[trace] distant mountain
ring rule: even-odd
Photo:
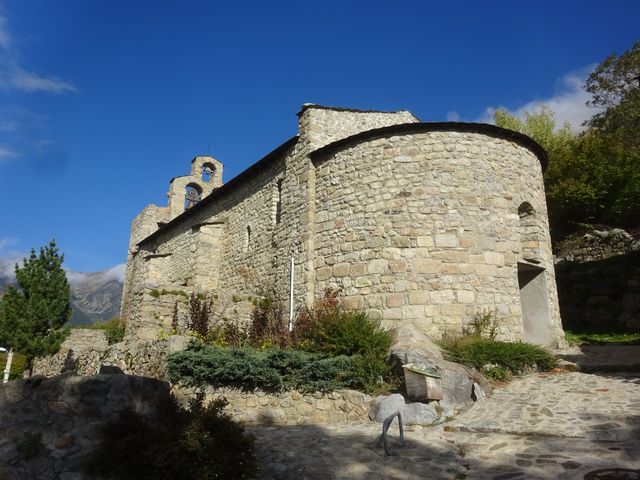
[[[123,288],[123,281],[124,265],[119,265],[108,270],[99,272],[79,272],[67,271],[67,277],[71,285],[72,294],[71,298],[72,314],[71,325],[88,324],[109,319],[119,315]],[[13,275],[8,274],[9,270],[0,266],[0,298],[6,291],[8,286],[14,283]]]

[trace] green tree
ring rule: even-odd
[[[606,135],[613,141],[620,144],[627,149],[632,149],[637,153],[640,148],[640,86],[640,40],[628,50],[618,57],[615,53],[608,56],[589,76],[585,84],[585,89],[592,95],[592,99],[588,102],[589,106],[603,108],[601,112],[597,113],[589,120],[588,125]]]
[[[580,162],[575,153],[578,143],[576,135],[572,132],[570,124],[566,123],[557,130],[554,112],[546,105],[542,105],[539,111],[525,112],[523,120],[502,109],[498,109],[494,114],[494,121],[497,126],[524,133],[532,138],[537,142],[548,152],[549,164],[545,174],[545,183],[552,234],[557,238],[570,229],[572,217],[584,209],[585,204],[593,202],[594,193],[587,177],[580,175],[581,169],[575,170]],[[584,221],[583,217],[577,221]]]
[[[638,151],[620,141],[619,137],[594,127],[579,135],[573,134],[569,124],[565,123],[560,129],[556,129],[554,114],[549,107],[543,106],[540,111],[525,113],[523,120],[503,110],[497,110],[494,115],[496,125],[518,131],[532,137],[548,152],[549,164],[544,178],[552,238],[558,240],[575,231],[580,224],[603,224],[619,226],[635,226],[640,218],[640,157]]]
[[[70,287],[62,266],[64,256],[59,254],[55,242],[51,241],[48,246],[41,248],[38,256],[32,248],[29,258],[24,258],[22,268],[17,265],[15,269],[17,288],[10,286],[0,304],[0,341],[26,357],[25,368],[25,377],[30,376],[34,358],[38,356],[51,355],[57,352],[70,331],[68,323],[71,316],[70,297]]]

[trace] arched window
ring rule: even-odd
[[[185,210],[190,208],[197,204],[201,199],[202,191],[201,187],[196,184],[187,184],[185,191]]]
[[[521,219],[535,214],[535,211],[532,205],[528,202],[523,202],[518,208],[518,214]]]
[[[212,181],[215,176],[216,169],[214,164],[207,162],[202,165],[202,177],[201,177],[203,182],[208,182]]]

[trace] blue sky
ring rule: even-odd
[[[192,156],[208,151],[225,164],[225,182],[296,133],[296,113],[304,102],[369,109],[408,109],[424,121],[489,121],[492,107],[504,106],[518,115],[545,100],[555,109],[560,120],[571,120],[576,128],[593,113],[583,106],[587,97],[580,87],[587,72],[611,52],[622,53],[639,39],[640,1],[435,2],[423,1],[257,1],[253,2],[92,0],[0,0],[0,267],[54,237],[66,257],[66,266],[77,271],[105,270],[125,261],[131,219],[148,203],[164,205],[169,178],[187,173]]]

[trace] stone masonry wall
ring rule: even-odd
[[[332,131],[321,141],[329,141],[369,129],[417,120],[407,112],[392,113],[380,112],[336,112],[314,108],[305,108],[300,115],[300,139],[259,175],[244,183],[182,224],[169,230],[139,251],[130,262],[131,287],[127,293],[126,304],[127,335],[135,335],[141,338],[153,338],[159,328],[167,324],[166,309],[159,314],[163,319],[159,321],[149,294],[151,290],[170,290],[178,288],[189,291],[206,289],[196,272],[207,268],[209,277],[215,276],[215,290],[217,294],[247,296],[273,295],[281,299],[288,298],[291,255],[295,260],[295,294],[297,306],[312,302],[315,294],[312,238],[309,225],[312,225],[313,188],[309,189],[313,168],[307,154],[321,144],[314,134],[323,129]],[[219,224],[220,235],[217,248],[199,249],[199,225]],[[277,220],[275,214],[279,182],[280,186],[280,215]]]
[[[284,392],[276,394],[268,394],[262,391],[250,392],[244,392],[236,389],[207,387],[205,393],[206,399],[214,399],[221,396],[227,399],[229,404],[226,410],[232,415],[235,420],[247,425],[283,425],[324,424],[351,421],[368,421],[369,405],[372,399],[369,395],[357,391],[349,390],[336,391],[329,393],[302,393],[295,391]],[[171,391],[181,404],[188,405],[189,400],[195,396],[194,389],[174,386]]]
[[[446,328],[458,329],[475,314],[488,309],[504,320],[500,336],[511,341],[523,336],[516,263],[522,261],[523,243],[518,207],[525,201],[532,205],[542,238],[527,238],[528,256],[534,250],[539,266],[546,268],[547,284],[555,286],[553,263],[548,235],[546,208],[539,159],[529,150],[507,141],[472,133],[431,132],[420,134],[375,139],[350,146],[317,162],[316,187],[317,206],[316,227],[316,279],[319,293],[327,286],[341,286],[345,294],[344,303],[347,307],[367,309],[370,314],[383,318],[388,326],[410,319],[432,336],[438,336]],[[555,288],[549,288],[547,300],[556,337],[562,337]]]
[[[527,147],[489,134],[455,132],[455,124],[444,131],[423,131],[412,127],[409,134],[394,133],[415,125],[376,132],[374,137],[360,137],[327,152],[321,160],[315,153],[326,144],[367,130],[418,122],[409,112],[363,112],[306,105],[299,114],[299,134],[257,163],[256,174],[241,174],[242,181],[230,181],[220,195],[212,195],[180,221],[170,223],[142,245],[130,261],[125,306],[128,336],[155,339],[158,329],[171,323],[168,302],[160,312],[151,291],[180,289],[186,292],[212,290],[219,295],[248,297],[272,294],[286,302],[289,295],[290,259],[294,257],[295,281],[294,286],[295,308],[313,303],[328,286],[343,286],[347,308],[364,308],[390,325],[406,319],[419,323],[425,332],[435,336],[450,328],[458,329],[476,314],[490,308],[503,320],[502,338],[524,339],[518,278],[520,267],[542,271],[547,326],[555,344],[562,341],[539,154]],[[430,124],[416,124],[420,128],[428,129]]]
[[[619,329],[625,330],[640,331],[640,242],[622,229],[615,229],[606,231],[596,230],[580,237],[566,240],[560,249],[560,259],[556,265],[559,299],[563,322],[566,328],[581,330],[588,328],[607,332]]]
[[[96,375],[99,371],[101,366],[115,366],[127,374],[160,379],[164,379],[164,359],[168,350],[168,341],[159,339],[140,341],[133,339],[129,339],[124,342],[108,345],[103,331],[90,329],[72,329],[70,336],[63,343],[59,352],[55,355],[36,359],[32,373],[52,377],[68,371],[81,375]]]

